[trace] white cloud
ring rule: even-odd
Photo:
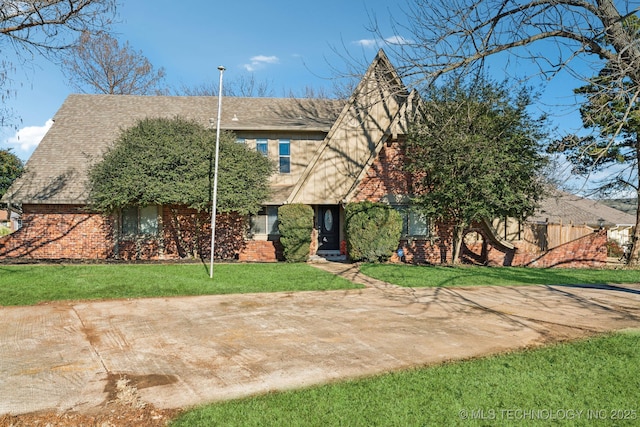
[[[250,63],[242,65],[247,71],[252,72],[262,68],[268,64],[275,64],[279,62],[279,58],[276,56],[257,55],[250,58]]]
[[[43,126],[30,126],[24,127],[18,130],[15,135],[7,139],[6,143],[23,151],[31,151],[38,145],[53,123],[53,120],[49,119]]]
[[[383,40],[377,39],[363,39],[355,41],[354,43],[361,46],[365,48],[373,48],[378,47],[382,45],[399,45],[408,44],[412,41],[401,36],[393,35],[395,36],[388,37]]]
[[[401,36],[393,36],[385,39],[386,44],[397,45],[402,45],[411,43],[411,40],[405,38]]]
[[[363,39],[355,42],[357,44],[363,47],[368,48],[374,47],[378,44],[377,40],[373,39]]]

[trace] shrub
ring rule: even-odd
[[[386,261],[392,254],[398,245],[402,230],[402,219],[400,214],[388,205],[369,202],[360,202],[347,205],[345,209],[347,242],[348,251],[352,260],[357,261],[375,262]]]
[[[302,262],[306,261],[309,255],[312,231],[313,229],[313,210],[310,206],[301,204],[282,205],[278,210],[278,226],[280,234],[280,241],[283,247],[283,251],[284,257],[287,262]]]

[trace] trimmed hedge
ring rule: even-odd
[[[360,202],[348,204],[345,209],[346,223],[347,245],[349,255],[353,261],[378,262],[386,261],[391,256],[398,246],[402,231],[402,218],[399,212],[387,205],[380,203]]]
[[[283,247],[284,258],[288,262],[303,262],[307,260],[310,252],[310,246],[313,227],[313,218],[314,214],[313,210],[310,206],[301,204],[282,205],[278,210],[278,226],[280,234],[280,241]]]

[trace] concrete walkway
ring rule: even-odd
[[[364,282],[367,289],[319,292],[294,292],[48,304],[31,307],[0,307],[0,413],[18,414],[44,410],[89,411],[114,398],[116,381],[124,376],[138,389],[140,399],[161,408],[183,407],[270,391],[303,387],[339,379],[360,377],[388,371],[528,347],[558,340],[577,338],[604,331],[640,327],[640,286],[556,286],[413,289],[400,288],[360,276],[356,266],[328,262],[318,267]]]

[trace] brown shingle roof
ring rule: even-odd
[[[574,224],[579,225],[585,224],[597,228],[599,219],[604,219],[606,225],[635,225],[635,217],[626,213],[610,207],[595,200],[583,198],[575,195],[558,190],[554,190],[546,197],[542,200],[539,208],[533,216],[527,219],[528,221],[535,222],[543,222],[548,221],[552,223]]]
[[[111,143],[116,140],[122,129],[128,128],[143,118],[180,117],[196,121],[206,126],[214,126],[217,118],[217,97],[130,96],[124,95],[69,95],[54,117],[54,123],[27,163],[25,173],[8,191],[3,200],[18,203],[81,204],[87,203],[87,171],[90,165],[99,160]],[[281,98],[250,98],[224,97],[222,103],[221,128],[231,130],[327,132],[337,117],[345,102],[329,100]]]

